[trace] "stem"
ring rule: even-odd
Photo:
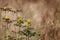
[[[33,38],[29,39],[32,40],[32,39]]]
[[[22,35],[20,33],[20,26],[19,28],[19,39],[21,39]]]
[[[6,22],[6,27],[5,27],[3,35],[3,39],[1,40],[6,40],[6,31],[8,26]],[[6,10],[5,12],[5,17],[6,15]]]
[[[6,31],[7,32],[8,30],[8,24],[7,22]],[[6,33],[6,37],[7,39],[5,40],[8,40],[8,33],[7,35]]]
[[[26,40],[29,40],[29,36],[26,36]]]
[[[27,36],[26,35],[26,40],[27,40]]]
[[[29,35],[27,39],[28,40],[29,40]]]
[[[15,36],[17,36],[16,30],[16,26],[15,29]],[[17,40],[17,38],[15,39]]]
[[[5,27],[3,35],[3,39],[1,40],[9,40],[6,38],[8,38],[6,33],[7,31],[8,24],[6,22],[6,27]]]

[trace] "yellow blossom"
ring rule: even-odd
[[[9,19],[9,16],[5,16],[5,19]]]
[[[3,7],[4,11],[7,7],[5,7],[7,6]]]
[[[18,22],[22,22],[24,20],[20,17],[17,18]]]
[[[28,23],[31,23],[31,20],[29,19],[25,21]]]

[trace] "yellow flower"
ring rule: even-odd
[[[4,11],[7,7],[5,7],[7,6],[3,7]]]
[[[28,23],[31,23],[31,20],[29,19],[25,21]]]
[[[9,19],[9,16],[5,16],[5,19]]]
[[[27,23],[26,26],[26,27],[30,27],[32,25]]]
[[[18,22],[22,22],[24,20],[20,17],[17,18]]]

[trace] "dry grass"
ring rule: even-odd
[[[22,10],[21,15],[24,17],[29,18],[33,20],[32,23],[33,25],[31,26],[34,26],[36,30],[39,29],[37,30],[42,32],[41,35],[42,33],[41,38],[41,40],[60,40],[60,34],[59,36],[60,30],[59,32],[60,28],[59,30],[60,26],[59,28],[60,24],[60,22],[56,20],[60,20],[59,16],[60,18],[60,14],[58,13],[57,13],[60,9],[59,5],[60,6],[59,2],[60,2],[59,0],[58,1],[56,0],[2,0],[4,1],[0,0],[0,7],[2,7],[6,5],[8,7],[13,9],[14,10],[18,9],[21,10]],[[6,13],[11,16],[13,15],[11,14],[12,15],[9,14],[8,13],[8,12]],[[55,13],[56,9],[56,7],[58,11],[56,12]],[[0,21],[0,25],[1,27],[1,23]],[[4,15],[4,14],[3,13],[3,15]],[[2,30],[2,29],[1,28],[1,30]]]

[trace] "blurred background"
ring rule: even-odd
[[[15,13],[10,11],[6,11],[6,14],[5,14],[5,11],[0,10],[0,39],[2,40],[2,36],[5,26],[4,28],[5,23],[4,23],[2,18],[5,16],[5,15],[7,15],[9,16],[11,20],[17,19],[16,18],[16,13],[19,17],[20,16],[27,19],[31,19],[32,21],[32,28],[33,26],[36,32],[40,32],[41,33],[41,37],[40,35],[39,40],[60,40],[60,0],[0,0],[0,8],[4,7],[5,5],[8,9],[9,8],[12,10],[17,11],[15,10],[19,10],[22,12],[19,12]],[[13,35],[12,31],[18,31],[18,27],[17,29],[14,28],[16,28],[13,24],[15,23],[11,23],[9,27],[9,29],[12,35]],[[31,40],[38,40],[36,37]],[[25,40],[25,39],[24,38],[24,40]]]

